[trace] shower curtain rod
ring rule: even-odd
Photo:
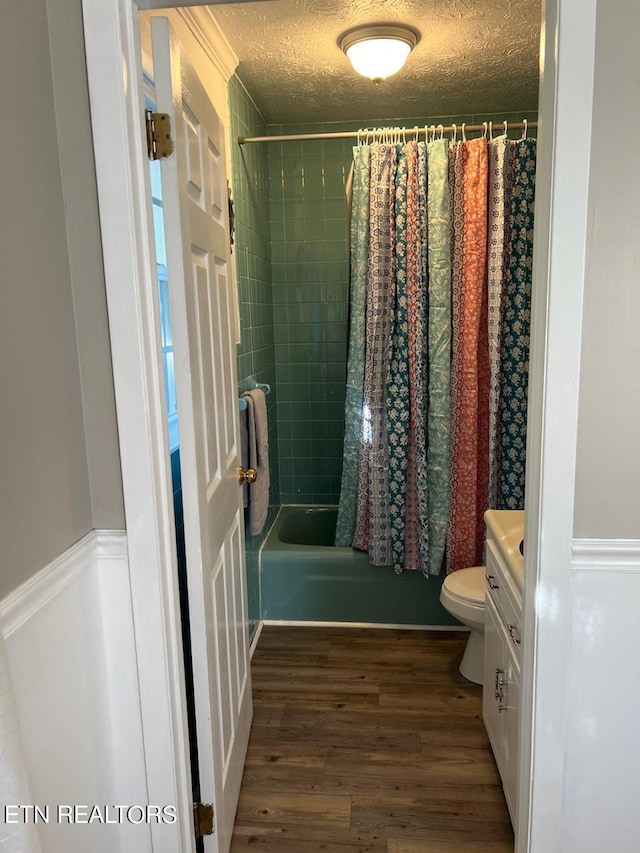
[[[367,133],[366,129],[359,131],[330,132],[303,134],[290,134],[250,137],[238,136],[238,144],[241,145],[249,143],[297,141],[348,138],[357,138]],[[403,132],[408,136],[418,135],[425,132],[425,126],[402,128]],[[464,132],[479,132],[485,130],[485,124],[464,124]],[[436,133],[451,133],[454,129],[453,125],[435,125]],[[521,121],[506,122],[511,127],[525,127],[525,123]],[[526,121],[526,128],[536,129],[538,125],[538,121]],[[497,127],[503,128],[504,122],[493,122],[495,132]],[[455,126],[458,132],[462,133],[463,123]],[[429,133],[433,132],[434,124],[428,125]],[[391,131],[395,129],[390,127],[380,129]],[[369,129],[369,133],[376,133],[377,129]],[[490,122],[486,122],[487,128]]]

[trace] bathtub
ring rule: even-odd
[[[391,567],[375,567],[370,565],[366,553],[333,545],[338,507],[283,506],[266,541],[261,554],[261,581],[262,619],[269,621],[350,622],[386,625],[443,627],[460,625],[440,605],[439,596],[443,577],[424,578],[419,572],[407,572],[397,575]]]

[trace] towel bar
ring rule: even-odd
[[[260,383],[254,380],[250,379],[249,382],[249,386],[250,390],[259,389],[263,391],[267,396],[270,392],[270,385],[266,383]]]
[[[266,383],[260,383],[250,378],[248,381],[249,386],[249,390],[259,389],[263,391],[265,395],[270,394],[270,385]],[[247,409],[247,405],[246,401],[241,396],[238,401],[239,405],[239,411],[244,411]]]

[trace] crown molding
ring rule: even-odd
[[[239,63],[239,59],[231,46],[209,7],[185,7],[176,9],[212,63],[220,72],[227,84],[233,75]]]

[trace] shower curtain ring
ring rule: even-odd
[[[457,126],[454,122],[452,125],[453,136],[452,137],[452,144],[455,144],[457,141]]]
[[[528,123],[526,118],[522,120],[523,128],[522,139],[525,140],[527,139],[527,135]]]

